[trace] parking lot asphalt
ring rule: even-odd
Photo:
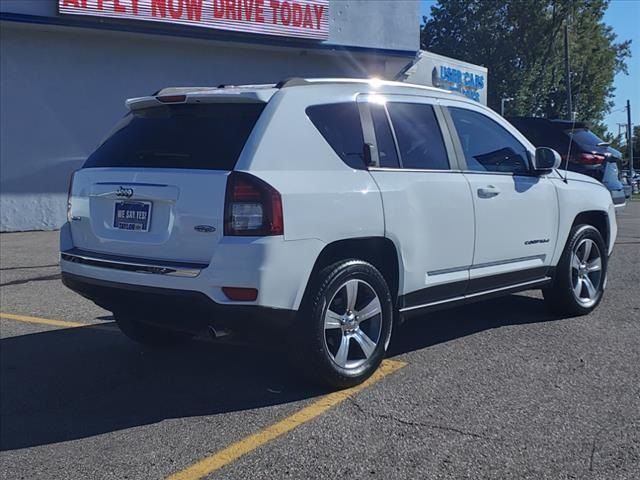
[[[266,342],[236,340],[225,343],[198,341],[171,351],[145,351],[117,331],[110,314],[62,287],[59,276],[56,232],[0,234],[0,358],[0,477],[4,479],[122,479],[175,478],[276,479],[353,478],[390,479],[425,478],[640,479],[640,202],[634,201],[619,216],[619,238],[610,264],[608,289],[600,307],[588,317],[558,318],[547,313],[537,291],[430,314],[410,321],[397,331],[384,372],[364,388],[330,395],[302,380],[287,360],[287,353]]]

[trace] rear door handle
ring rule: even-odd
[[[491,198],[496,196],[500,194],[500,191],[496,187],[492,185],[489,185],[485,187],[478,188],[477,193],[479,198]]]

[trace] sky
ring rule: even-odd
[[[627,59],[628,70],[629,74],[617,73],[615,80],[615,94],[614,99],[615,105],[610,113],[604,118],[609,131],[615,135],[618,134],[618,123],[626,123],[627,117],[625,107],[627,99],[631,101],[632,119],[632,125],[640,125],[640,0],[612,0],[605,15],[604,20],[606,24],[613,26],[619,42],[629,39],[632,40],[631,50],[632,56]],[[430,16],[430,6],[438,3],[433,0],[421,0],[421,16]],[[491,80],[491,74],[489,70],[489,83]]]

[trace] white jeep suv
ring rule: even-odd
[[[275,85],[223,86],[216,88],[172,88],[126,102],[130,111],[73,176],[69,194],[68,221],[61,230],[61,265],[64,284],[113,313],[124,334],[143,344],[167,344],[210,330],[286,326],[306,369],[320,381],[341,388],[362,382],[379,366],[389,343],[393,326],[410,315],[528,289],[542,289],[546,303],[564,315],[587,314],[599,304],[606,284],[607,264],[617,233],[614,206],[606,187],[586,176],[558,171],[559,155],[551,149],[533,147],[512,125],[488,108],[444,90],[378,80],[294,79]]]

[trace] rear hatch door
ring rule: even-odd
[[[234,167],[265,105],[264,101],[239,101],[220,96],[216,100],[202,103],[185,99],[177,103],[162,104],[151,97],[137,102],[131,112],[119,122],[111,133],[74,176],[69,215],[74,246],[85,251],[140,258],[205,263],[209,262],[223,233],[224,204],[227,176]]]

